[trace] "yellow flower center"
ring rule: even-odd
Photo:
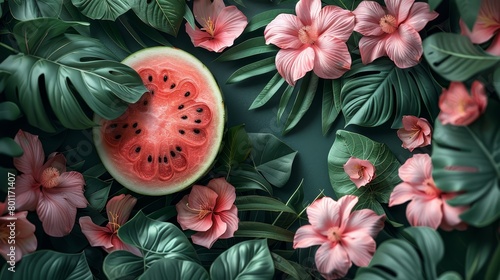
[[[314,44],[315,42],[318,38],[317,32],[313,27],[309,26],[303,26],[299,31],[298,33],[298,37],[300,41],[304,44]]]
[[[110,210],[109,213],[109,217],[111,217],[111,221],[108,222],[109,226],[110,225],[113,232],[113,233],[117,233],[118,229],[120,228],[120,224],[118,222],[118,214],[116,213],[112,213]]]
[[[43,187],[48,188],[52,188],[58,185],[59,184],[59,180],[60,174],[59,170],[53,167],[48,167],[42,172],[41,179],[41,183]]]
[[[203,28],[200,29],[203,30],[210,34],[212,38],[213,36],[214,38],[215,30],[215,22],[209,17],[208,19],[204,19],[204,23]]]
[[[208,215],[214,212],[213,211],[208,205],[203,205],[199,208],[201,209],[194,209],[190,207],[188,203],[186,203],[186,207],[191,210],[197,212],[198,212],[198,219],[201,220],[205,218]]]
[[[341,240],[342,234],[339,227],[331,227],[327,232],[327,236],[328,240],[329,240],[334,243],[338,243]]]
[[[379,24],[382,30],[386,33],[390,34],[396,31],[397,29],[397,22],[395,17],[391,15],[388,14],[381,18]]]

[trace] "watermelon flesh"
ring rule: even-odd
[[[131,55],[122,62],[137,71],[148,90],[137,103],[131,104],[123,115],[113,120],[105,120],[96,115],[96,120],[100,125],[94,129],[94,138],[99,156],[110,174],[124,186],[136,192],[148,195],[161,195],[175,192],[184,189],[192,184],[209,170],[217,155],[222,139],[225,120],[222,95],[211,73],[200,61],[184,51],[168,47],[157,47],[143,50]]]

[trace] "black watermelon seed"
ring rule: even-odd
[[[193,131],[195,134],[199,134],[200,132],[200,130],[198,129],[194,129]]]
[[[115,128],[118,126],[116,125],[118,124],[114,123],[110,125],[111,128]]]
[[[147,159],[149,163],[150,162],[151,164],[152,160],[152,156],[150,154]]]
[[[195,122],[195,123],[199,123],[197,124],[201,123],[201,120],[200,119],[196,119]]]
[[[155,92],[153,91],[155,90],[151,90],[151,93],[153,96]]]
[[[159,164],[160,163],[162,162],[162,158],[160,157],[158,157]]]
[[[170,86],[170,90],[171,89],[175,88],[176,84],[174,83],[173,82]]]
[[[166,75],[163,76],[163,80],[165,83],[168,79],[168,76]]]
[[[146,99],[143,103],[144,107],[145,106],[149,103],[148,102]]]
[[[176,150],[179,152],[183,151],[182,150],[182,148],[180,146],[176,146]]]
[[[127,128],[128,126],[128,124],[125,124],[121,127],[123,128]]]
[[[184,108],[184,105],[182,104],[178,106],[179,111],[180,110]]]
[[[142,147],[136,147],[135,152],[138,153],[140,152],[141,148]]]
[[[142,130],[140,129],[139,129],[135,131],[136,134],[140,134]]]
[[[153,78],[150,74],[148,77],[149,82],[152,82]]]
[[[197,108],[196,111],[200,113],[204,111],[203,110],[202,108]]]
[[[184,114],[181,118],[185,120],[185,119],[189,118],[185,115]]]
[[[163,162],[166,163],[168,162],[168,160],[166,156],[163,157]]]
[[[114,137],[116,140],[117,140],[121,138],[121,135],[119,134]]]
[[[186,97],[190,96],[190,92],[188,91],[183,95]]]
[[[136,122],[131,126],[134,128],[136,128],[138,125],[138,123]]]
[[[175,157],[176,155],[174,151],[170,151],[170,153],[171,157]]]
[[[179,130],[180,135],[181,134],[185,134],[185,131],[183,130]]]

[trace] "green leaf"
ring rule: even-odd
[[[398,68],[389,59],[379,59],[367,65],[362,64],[361,60],[354,61],[350,70],[344,76],[341,93],[342,105],[342,111],[346,119],[346,126],[353,124],[368,127],[372,127],[382,125],[394,115],[392,128],[401,128],[403,115],[421,116],[422,101],[433,119],[438,114],[437,103],[441,89],[425,66],[421,64],[411,68],[405,69]]]
[[[443,33],[436,33],[426,38],[423,42],[424,56],[431,66],[438,74],[451,81],[462,81],[466,80],[500,62],[500,56],[493,56],[486,53],[479,47],[473,44],[468,37],[459,34]]]
[[[130,9],[129,1],[125,0],[71,0],[72,4],[80,10],[82,14],[92,19],[107,20],[111,20],[113,21],[121,15]]]
[[[421,258],[423,258],[422,262],[423,266],[423,270],[426,279],[437,279],[436,266],[442,258],[444,254],[444,246],[442,240],[439,238],[435,238],[436,233],[433,229],[425,227],[420,228],[416,227],[409,227],[404,230],[405,234],[409,235],[411,242],[419,249]]]
[[[272,45],[266,45],[263,35],[259,37],[251,38],[223,52],[224,53],[217,58],[218,61],[227,61],[236,60],[248,57],[265,53],[277,52],[277,48]]]
[[[273,9],[258,14],[253,17],[248,23],[246,27],[244,32],[250,32],[256,30],[265,26],[271,22],[277,16],[282,13],[289,14],[294,14],[294,10],[292,9]]]
[[[225,135],[223,148],[219,157],[219,161],[225,168],[228,174],[230,173],[232,168],[247,159],[251,151],[252,147],[249,136],[245,130],[244,125],[240,125],[229,128]]]
[[[497,242],[497,244],[496,249],[491,258],[486,272],[486,276],[485,279],[495,279],[495,276],[498,280],[498,275],[500,275],[500,266],[497,264],[500,263],[500,247]]]
[[[326,135],[330,129],[332,125],[341,111],[341,102],[340,98],[341,92],[341,82],[339,78],[334,80],[324,80],[322,107],[322,131],[323,135]]]
[[[384,211],[380,203],[388,203],[390,195],[393,189],[400,181],[398,171],[400,164],[386,144],[376,142],[362,135],[344,130],[337,130],[336,137],[328,155],[328,168],[330,180],[333,189],[339,198],[347,194],[358,196],[359,200],[356,209],[368,208],[373,210],[378,214],[383,214]],[[365,186],[363,186],[358,189],[345,172],[343,166],[351,156],[364,160],[368,160],[375,166],[375,178]]]
[[[460,17],[465,23],[469,29],[470,30],[472,30],[477,18],[480,9],[481,3],[481,1],[473,0],[455,0],[456,5],[458,8],[460,15]]]
[[[85,196],[89,202],[90,206],[99,211],[101,211],[105,206],[107,202],[110,189],[111,189],[112,181],[108,182],[103,181],[99,179],[93,177],[85,176],[86,187],[85,188]]]
[[[289,207],[284,203],[276,199],[266,196],[250,195],[245,196],[237,196],[235,203],[239,211],[264,211],[285,212],[295,214],[297,213],[293,209]]]
[[[434,10],[439,6],[442,1],[443,0],[429,0],[428,3],[430,7],[430,10]]]
[[[264,177],[273,185],[277,187],[283,187],[288,180],[291,174],[292,165],[297,152],[273,135],[266,133],[249,133],[248,136],[250,137],[253,148],[251,155],[254,164],[257,170],[261,172]]]
[[[273,191],[272,187],[268,181],[257,171],[255,167],[248,164],[241,164],[234,168],[229,176],[228,181],[235,187],[237,191],[249,191],[258,190],[266,192],[270,195],[272,195]]]
[[[462,280],[462,278],[459,273],[451,271],[447,272],[446,272],[439,276],[441,277],[437,278],[439,280]]]
[[[210,280],[209,275],[207,271],[199,264],[194,262],[174,259],[162,259],[152,265],[143,275],[138,278],[138,280],[155,280],[159,279],[170,280],[188,279],[205,280]]]
[[[11,138],[6,137],[2,137],[1,139],[0,137],[0,154],[6,155],[12,157],[18,157],[22,155],[23,155],[23,151],[21,147]]]
[[[210,268],[210,273],[211,279],[223,280],[242,279],[272,279],[274,275],[274,267],[272,258],[266,240],[252,240],[238,243],[221,254],[212,264]]]
[[[311,71],[302,79],[302,83],[288,117],[285,123],[282,133],[285,134],[294,128],[306,113],[310,107],[314,98],[318,84],[319,78]]]
[[[304,280],[311,279],[310,275],[306,272],[302,266],[294,262],[290,261],[275,253],[271,252],[274,264],[276,270],[279,270],[287,274],[293,278],[293,279],[300,280]]]
[[[489,98],[485,113],[469,126],[460,126],[444,125],[437,119],[433,133],[432,161],[433,167],[433,177],[438,188],[446,192],[459,192],[456,197],[447,201],[451,206],[465,205],[471,207],[461,214],[460,218],[468,224],[478,227],[486,226],[500,217],[500,137],[500,124],[498,120],[498,113],[500,109],[500,103]]]
[[[279,73],[276,73],[266,85],[264,88],[255,99],[251,105],[249,109],[253,109],[258,108],[262,106],[268,102],[276,93],[281,87],[285,81],[281,76]]]
[[[111,280],[130,279],[135,279],[139,277],[146,269],[143,258],[140,257],[128,251],[118,250],[112,252],[105,257],[103,264],[103,270],[107,278]]]
[[[234,234],[235,237],[254,238],[266,238],[280,241],[289,242],[293,242],[294,233],[290,231],[277,226],[265,223],[259,222],[243,221],[245,222],[240,221],[238,225],[238,230]]]
[[[102,163],[99,163],[89,168],[82,173],[83,175],[96,178],[101,176],[105,173],[108,172]]]
[[[187,19],[186,20],[193,29],[196,27],[194,16],[191,10],[187,4],[186,2],[185,10],[184,19]]]
[[[8,269],[11,265],[4,265],[0,274],[0,279],[10,279],[17,280],[34,279],[34,275],[36,279],[67,280],[92,280],[93,277],[83,253],[75,254],[68,254],[45,250],[41,250],[30,254],[24,255],[21,262],[15,264],[15,272],[9,271]]]
[[[495,71],[494,70],[493,79],[493,85],[498,96],[500,97],[500,67],[497,67]]]
[[[269,57],[264,59],[254,62],[248,64],[238,69],[227,79],[226,83],[230,84],[239,82],[249,78],[253,77],[276,70],[275,61],[275,57]]]
[[[294,90],[294,87],[290,85],[287,85],[287,86],[283,93],[282,94],[279,104],[277,114],[277,119],[279,123],[286,108],[289,101]]]
[[[159,30],[167,33],[176,37],[185,14],[186,4],[184,0],[158,0],[154,1],[132,0],[130,4],[133,10],[142,21]]]
[[[486,234],[480,238],[476,238],[469,241],[470,242],[467,246],[466,258],[465,263],[465,275],[466,279],[475,279],[474,277],[483,267],[490,258],[490,254],[493,250],[492,245],[495,241],[492,235]]]
[[[0,120],[5,120],[12,121],[18,119],[22,114],[19,108],[16,104],[12,102],[7,101],[5,102],[1,102],[0,105]]]
[[[192,261],[199,261],[196,252],[189,241],[181,230],[171,223],[156,221],[149,218],[139,211],[133,218],[119,228],[118,235],[122,241],[135,246],[139,248],[143,255],[144,266],[149,267],[159,259],[168,258]]]
[[[61,12],[62,8],[63,0],[26,0],[18,1],[14,0],[12,1],[8,1],[9,7],[14,18],[21,21],[25,21],[37,18],[43,18],[41,17],[50,18],[57,18]]]

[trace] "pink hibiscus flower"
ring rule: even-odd
[[[429,154],[416,154],[405,162],[399,169],[399,176],[404,182],[397,185],[391,194],[389,202],[389,207],[410,201],[406,209],[406,215],[409,222],[412,226],[426,226],[436,229],[440,227],[444,230],[448,230],[456,229],[463,230],[468,226],[460,220],[459,215],[467,209],[467,207],[452,207],[446,201],[456,196],[454,193],[445,193],[437,188],[432,177],[432,163]]]
[[[22,156],[14,159],[14,166],[24,174],[17,177],[16,192],[16,209],[21,210],[36,211],[39,218],[42,222],[44,231],[50,236],[59,237],[69,234],[74,226],[76,215],[76,208],[87,208],[88,202],[84,195],[83,189],[85,182],[81,173],[73,171],[66,172],[66,160],[63,154],[53,153],[49,155],[46,162],[44,164],[44,153],[42,145],[37,136],[31,134],[20,130],[16,135],[14,139],[21,147],[25,153]]]
[[[500,35],[497,34],[500,32],[500,1],[496,0],[482,0],[478,16],[471,32],[462,20],[460,20],[460,25],[462,34],[468,36],[474,44],[478,44],[485,43],[494,37],[491,45],[485,50],[492,55],[500,56]]]
[[[186,32],[189,35],[194,46],[204,48],[210,51],[221,52],[227,47],[232,46],[236,38],[241,35],[247,24],[247,19],[243,13],[234,6],[229,6],[225,7],[223,0],[195,0],[193,6],[193,11],[196,21],[203,27],[194,29],[186,22]]]
[[[398,137],[402,140],[402,147],[408,149],[411,153],[415,148],[427,146],[431,144],[431,126],[429,122],[424,118],[420,118],[413,116],[407,115],[409,116],[403,116],[402,122],[404,127],[400,129],[397,132]]]
[[[300,227],[295,234],[293,248],[305,248],[316,245],[320,245],[315,256],[315,263],[320,273],[327,279],[336,279],[344,277],[353,263],[358,266],[367,266],[371,260],[376,248],[376,243],[374,239],[383,228],[385,219],[385,215],[378,216],[372,209],[364,209],[351,212],[351,211],[358,201],[358,197],[351,195],[346,195],[335,201],[329,197],[324,197],[313,202],[306,210],[310,224]]]
[[[120,194],[122,195],[115,196],[109,200],[106,206],[108,221],[107,225],[104,227],[94,224],[89,216],[80,217],[79,222],[83,234],[84,234],[92,247],[102,247],[105,251],[109,253],[116,250],[126,250],[138,256],[142,256],[142,255],[138,248],[123,242],[117,235],[118,230],[122,225],[126,223],[137,200],[136,198],[130,195]]]
[[[400,68],[408,68],[418,64],[423,52],[422,41],[418,32],[424,28],[428,21],[435,19],[438,15],[438,13],[431,11],[427,3],[419,2],[414,3],[414,0],[385,0],[386,8],[374,1],[362,1],[353,12],[356,16],[356,24],[354,30],[363,35],[359,43],[360,52],[363,64],[367,64],[382,56],[387,56]]]
[[[37,247],[37,240],[35,234],[35,226],[28,221],[26,217],[27,215],[27,211],[17,212],[12,215],[6,213],[6,203],[0,203],[0,254],[8,261],[18,262],[24,255],[35,251]],[[11,246],[15,246],[15,250],[11,251]],[[13,222],[15,226],[12,226]]]
[[[451,124],[457,126],[467,126],[473,122],[486,110],[487,104],[487,98],[483,84],[478,81],[473,81],[471,88],[472,95],[469,94],[464,84],[460,82],[451,82],[448,89],[444,89],[440,97],[439,102],[440,114],[439,112],[438,119],[444,124]]]
[[[351,12],[332,5],[321,8],[321,0],[300,0],[296,5],[295,10],[297,16],[288,14],[281,14],[268,24],[264,32],[266,44],[273,44],[281,49],[276,56],[276,64],[278,72],[292,86],[309,71],[313,70],[317,76],[327,79],[336,79],[343,75],[351,67],[351,58],[346,43],[352,33],[354,26],[354,16]]]
[[[347,174],[353,183],[359,188],[367,184],[372,181],[375,176],[375,168],[371,162],[367,160],[363,160],[351,156],[344,166],[344,170]]]
[[[217,178],[210,181],[207,186],[195,185],[193,186],[190,194],[185,196],[176,206],[178,214],[177,219],[183,230],[190,229],[198,232],[191,236],[193,243],[209,248],[214,244],[217,239],[224,239],[232,237],[237,229],[239,220],[237,214],[237,208],[234,204],[236,197],[235,188],[223,178]]]

